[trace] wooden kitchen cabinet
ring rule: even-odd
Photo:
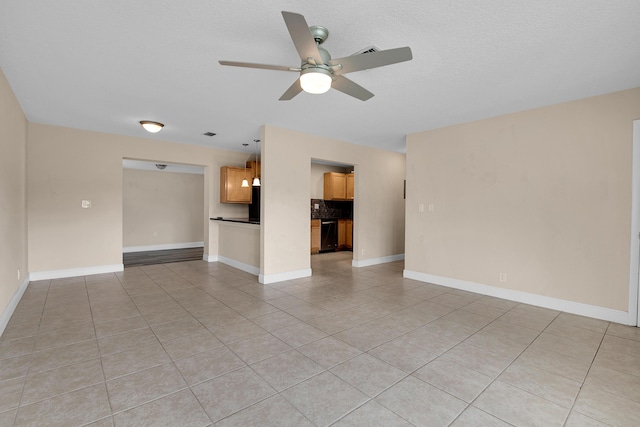
[[[353,221],[350,219],[338,219],[338,250],[352,250],[353,230]]]
[[[344,248],[346,244],[346,220],[342,219],[338,219],[338,250],[344,249]]]
[[[347,200],[347,175],[343,173],[333,172],[326,172],[324,175],[324,200]]]
[[[250,172],[242,167],[223,166],[220,170],[220,203],[226,203],[249,204],[252,202],[252,190],[251,185],[248,187],[240,187],[244,178],[250,179]]]
[[[354,198],[354,173],[348,173],[350,174],[346,174],[346,199],[349,200],[353,200]]]
[[[310,248],[311,254],[319,253],[320,249],[321,235],[320,229],[321,225],[321,219],[312,219],[311,222],[311,236],[310,243],[311,241]]]

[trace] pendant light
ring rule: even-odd
[[[258,167],[258,145],[260,141],[259,139],[254,139],[254,141],[256,145],[256,159],[255,161],[256,165],[255,169],[256,171],[256,175],[253,180],[252,186],[257,187],[261,186],[260,179],[257,175]]]
[[[246,162],[245,165],[245,171],[244,178],[241,185],[243,188],[249,187],[249,185],[246,172],[247,171],[246,166]],[[248,143],[244,143],[242,145],[244,146],[245,154],[246,152],[246,148],[248,145]]]

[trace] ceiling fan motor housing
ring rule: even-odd
[[[320,58],[321,62],[317,64],[314,58],[307,58],[307,61],[303,61],[301,65],[302,70],[314,68],[312,69],[322,69],[326,70],[332,74],[332,70],[328,64],[331,59],[331,55],[327,50],[320,46],[318,46],[318,50],[320,54]]]
[[[325,27],[319,26],[310,26],[309,29],[315,41],[319,44],[321,44],[328,39],[329,34],[329,30]]]

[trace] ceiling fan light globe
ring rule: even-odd
[[[300,83],[301,87],[305,92],[313,94],[321,94],[327,92],[331,87],[332,79],[328,71],[320,69],[321,70],[304,70],[300,77]]]

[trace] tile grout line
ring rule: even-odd
[[[158,397],[148,402],[145,402],[141,404],[131,408],[129,408],[117,413],[122,413],[129,410],[136,408],[179,392],[183,390],[188,390],[194,398],[204,413],[209,419],[212,424],[214,423],[200,401],[197,397],[192,388],[192,387],[186,379],[183,374],[178,368],[173,359],[168,354],[164,345],[155,332],[144,316],[140,311],[138,306],[133,299],[129,296],[136,307],[140,313],[141,316],[165,353],[166,353],[170,361],[166,364],[170,363],[182,379],[185,385],[185,388],[180,389],[166,395]],[[160,287],[167,295],[184,309],[188,312],[178,301],[173,298],[170,294]],[[145,273],[148,278],[158,286],[153,279]],[[112,418],[115,415],[111,407]],[[201,324],[199,320],[196,318],[201,325],[206,328],[205,326]]]
[[[604,341],[607,332],[611,324],[612,323],[608,322],[607,327],[604,332],[601,339],[597,349],[590,363],[584,378],[580,385],[579,390],[575,398],[572,403],[570,410],[563,424],[565,425],[574,408],[576,403],[582,392],[585,383],[588,377],[590,371]],[[594,418],[584,415],[591,419]]]
[[[84,281],[85,289],[87,296],[88,303],[91,316],[92,324],[94,335],[96,342],[96,346],[98,354],[98,361],[99,361],[102,373],[103,381],[102,385],[103,385],[107,398],[108,408],[112,423],[113,423],[112,417],[113,411],[110,398],[109,392],[106,381],[106,376],[100,348],[98,341],[97,333],[95,323],[93,309],[90,299],[87,285],[86,280],[86,276],[83,276]],[[90,422],[98,421],[99,420],[94,420]],[[85,423],[86,425],[91,423]]]
[[[21,408],[28,377],[30,372],[33,359],[33,355],[37,341],[38,333],[36,332],[32,349],[29,355],[30,359],[29,361],[29,365],[24,375],[24,380],[22,389],[20,397],[14,418],[13,424],[17,423],[19,413]],[[47,293],[44,301],[42,307],[40,315],[40,319],[38,323],[38,332],[39,330],[41,325],[45,307],[49,296],[49,292],[51,285],[51,279],[47,286]]]
[[[530,346],[559,315],[559,312],[548,324],[543,330],[539,332],[537,336],[528,344],[526,346],[523,350],[519,352],[517,356],[504,368],[481,390],[471,402],[469,402],[467,407],[473,407],[486,413],[509,424],[511,424],[505,420],[501,419],[500,417],[495,414],[489,413],[472,405],[482,394],[486,390],[495,382],[499,379],[500,375],[506,371]],[[488,324],[458,344],[458,345],[464,342],[472,336],[483,330],[485,328],[510,312],[518,306],[518,304]],[[464,411],[463,409],[456,417],[452,422],[459,418]],[[524,392],[536,395],[520,388],[516,387]],[[486,351],[491,352],[490,349]],[[454,349],[457,345],[453,347]]]

